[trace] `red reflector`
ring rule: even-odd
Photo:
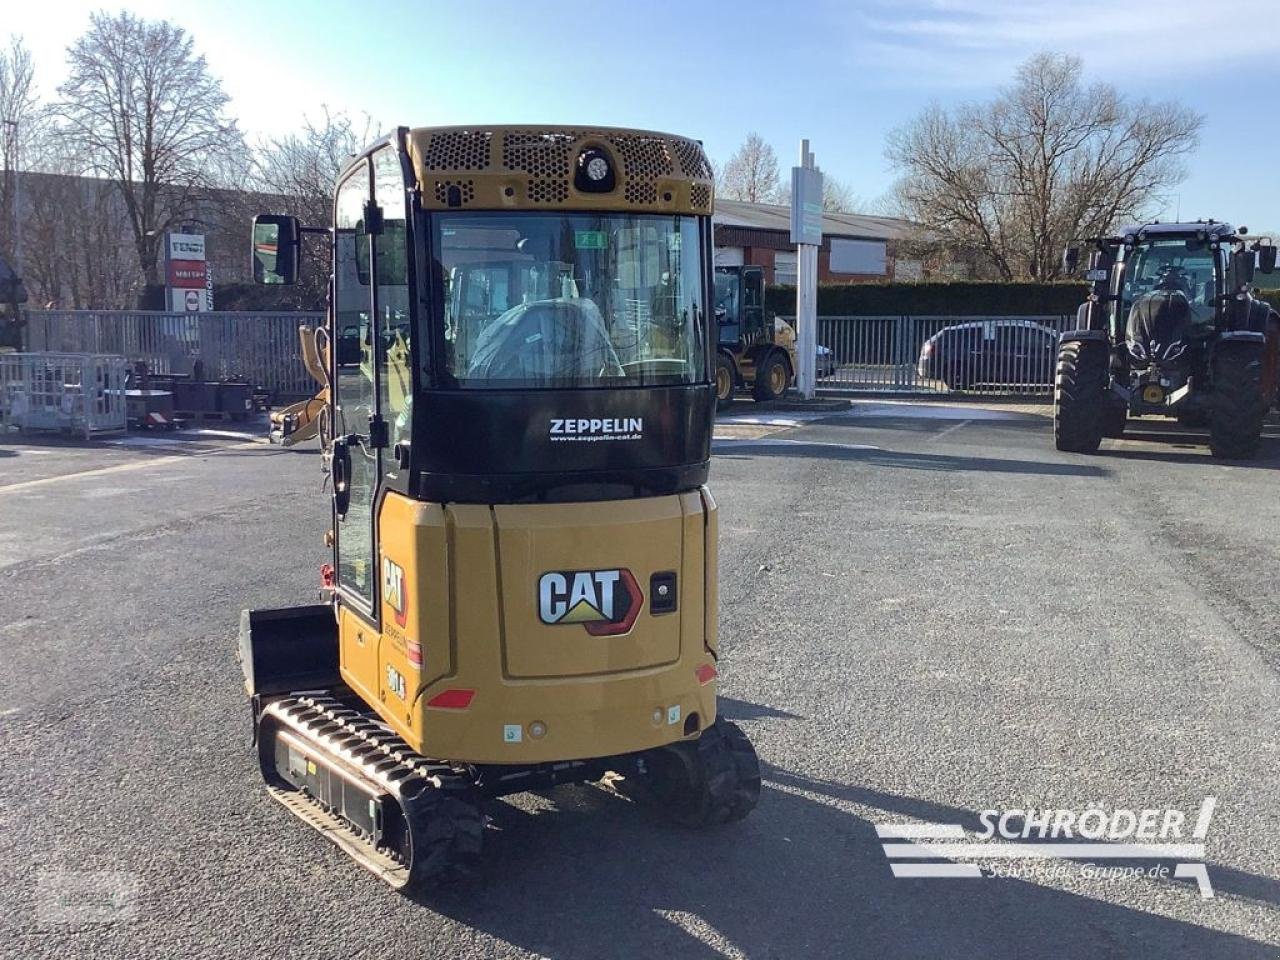
[[[427,706],[446,709],[467,709],[476,691],[469,689],[448,689],[437,695],[427,702]]]
[[[334,588],[336,580],[334,568],[331,564],[325,563],[320,567],[320,574],[322,587],[327,588]]]
[[[410,664],[416,667],[421,668],[423,664],[421,644],[413,641],[407,641],[407,658]]]
[[[718,675],[716,668],[712,664],[705,663],[695,668],[695,675],[700,685],[705,685],[715,679]]]

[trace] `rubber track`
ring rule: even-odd
[[[349,852],[360,863],[397,889],[448,879],[469,878],[482,845],[483,819],[475,800],[473,778],[467,770],[421,756],[382,723],[334,697],[306,695],[273,702],[263,713],[285,729],[301,732],[317,746],[317,752],[335,754],[395,798],[403,812],[413,843],[412,863],[407,864],[390,850],[374,848],[364,836],[305,792],[271,786],[270,793],[300,817]]]

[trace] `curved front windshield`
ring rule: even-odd
[[[616,214],[473,213],[435,215],[437,257],[443,281],[444,363],[447,381],[462,387],[617,387],[700,382],[705,379],[703,256],[696,217]]]
[[[1215,254],[1207,242],[1194,239],[1169,239],[1151,241],[1140,245],[1125,257],[1121,302],[1122,316],[1128,317],[1134,305],[1151,294],[1180,293],[1187,300],[1192,318],[1200,323],[1210,320],[1213,314],[1216,291]]]

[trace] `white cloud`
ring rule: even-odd
[[[1188,71],[1228,71],[1280,55],[1280,29],[1276,28],[1277,6],[1273,0],[1239,0],[1223,8],[1199,0],[985,0],[881,0],[862,10],[854,22],[853,55],[860,64],[893,72],[887,80],[896,86],[985,87],[1008,79],[1015,65],[1042,49],[1081,55],[1094,75],[1116,79],[1135,72],[1148,79],[1185,76]]]

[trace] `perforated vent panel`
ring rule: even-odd
[[[621,156],[625,175],[629,178],[652,179],[671,176],[673,172],[672,160],[666,140],[652,137],[616,135],[611,139]]]
[[[437,182],[435,188],[435,196],[438,203],[443,204],[448,204],[448,189],[452,186],[458,187],[461,194],[461,200],[463,204],[471,203],[475,198],[475,185],[473,180],[443,180]]]
[[[530,179],[528,183],[528,189],[527,194],[530,201],[539,203],[550,202],[565,202],[568,198],[568,185],[564,180]]]
[[[507,132],[503,145],[503,164],[507,169],[541,177],[570,177],[570,148],[579,135],[575,132],[550,133],[528,132]]]
[[[491,131],[450,131],[432,135],[423,156],[423,164],[427,170],[483,170],[489,166],[490,145],[493,135]]]
[[[625,190],[625,197],[628,203],[649,204],[657,203],[657,189],[652,181],[635,179],[627,182]]]
[[[675,147],[684,175],[693,179],[712,180],[712,171],[703,151],[697,143],[687,140],[676,140]]]
[[[588,209],[617,209],[620,204],[655,210],[706,214],[712,203],[711,169],[697,141],[646,131],[575,128],[494,128],[483,130],[464,128],[427,128],[413,131],[422,176],[427,186],[423,202],[430,206],[447,206],[449,187],[456,186],[462,193],[462,203],[481,209],[508,209],[524,205],[551,206],[571,205]],[[575,164],[579,153],[586,146],[602,146],[614,160],[618,189],[596,195],[574,189]]]

